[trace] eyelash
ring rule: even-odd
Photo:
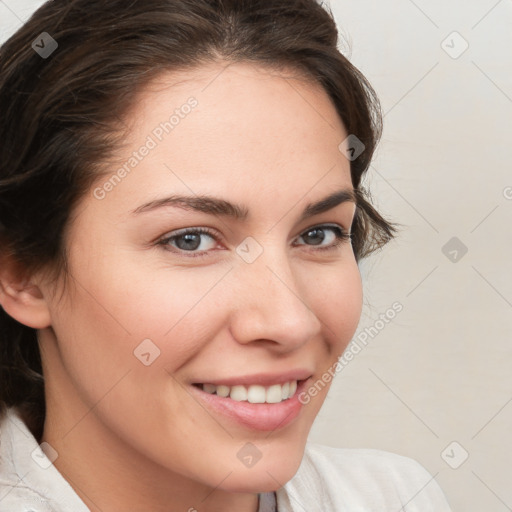
[[[215,232],[207,228],[199,227],[201,228],[188,228],[159,240],[156,245],[162,246],[167,250],[181,254],[183,254],[187,257],[205,257],[209,251],[201,251],[197,252],[193,251],[187,251],[174,247],[172,250],[168,248],[170,242],[180,238],[188,234],[205,234],[211,237],[214,241],[219,242]],[[313,251],[321,251],[332,250],[338,247],[344,242],[352,239],[352,233],[348,233],[341,227],[334,225],[316,225],[318,226],[313,226],[300,234],[299,238],[305,234],[316,229],[330,229],[335,233],[336,241],[328,246],[323,246],[319,247],[311,246]]]

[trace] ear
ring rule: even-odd
[[[0,259],[0,304],[7,314],[22,324],[35,329],[42,329],[51,325],[50,311],[45,298],[40,287],[35,281],[35,276],[31,277],[27,277],[25,272],[21,271],[19,266],[5,258]]]

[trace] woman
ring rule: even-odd
[[[392,238],[395,230],[372,206],[360,185],[380,134],[379,104],[368,82],[337,50],[337,31],[331,15],[314,0],[234,0],[56,1],[46,3],[2,48],[0,75],[1,140],[0,181],[1,263],[0,267],[1,337],[0,509],[12,511],[265,511],[450,510],[440,489],[425,469],[411,459],[377,450],[346,450],[305,443],[336,371],[336,362],[354,334],[361,314],[362,294],[358,262]]]

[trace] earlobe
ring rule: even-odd
[[[40,289],[37,285],[26,280],[17,280],[4,269],[0,273],[0,303],[6,313],[20,323],[29,327],[36,329],[42,329],[47,327],[51,324],[50,313],[47,303]]]

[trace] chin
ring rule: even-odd
[[[276,491],[282,487],[294,476],[298,469],[298,467],[291,471],[282,471],[275,473],[266,473],[265,471],[256,473],[248,472],[234,473],[223,483],[222,488],[226,491],[236,493],[259,493]]]
[[[298,471],[303,455],[303,446],[295,452],[281,456],[277,460],[276,457],[264,463],[263,458],[252,467],[248,468],[238,468],[232,472],[230,476],[225,481],[222,486],[225,490],[230,492],[251,493],[270,492],[278,490],[286,484]]]

